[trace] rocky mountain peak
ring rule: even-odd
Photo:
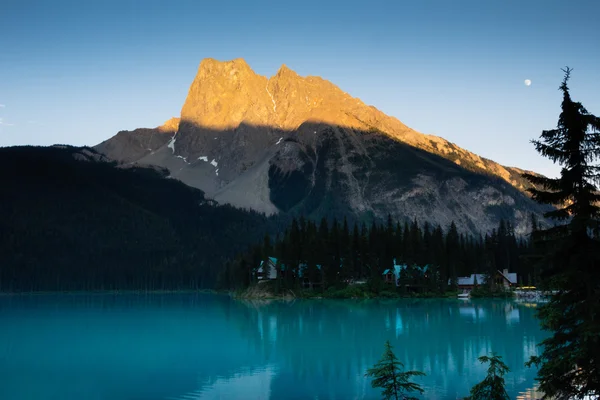
[[[318,77],[302,77],[283,63],[275,75],[269,78],[256,74],[243,59],[222,62],[212,59],[206,59],[201,62],[196,76],[189,90],[181,115],[184,131],[191,126],[215,129],[232,129],[243,123],[250,125],[287,129],[295,129],[306,121],[313,121],[362,128],[367,127],[359,119],[348,115],[349,108],[368,107],[359,100],[353,98],[331,83]]]
[[[270,119],[271,108],[269,106],[270,99],[267,90],[267,79],[255,73],[242,58],[230,61],[222,62],[212,59],[206,59],[201,62],[196,76],[190,88],[181,113],[181,122],[212,129],[226,129],[235,127],[243,121],[250,124],[261,124]]]
[[[180,118],[174,117],[168,120],[162,125],[156,128],[159,132],[164,133],[175,133],[178,131],[180,120]]]
[[[243,58],[239,58],[228,61],[221,61],[211,58],[206,58],[201,61],[198,70],[198,75],[208,77],[215,75],[234,73],[240,73],[254,74],[251,68]]]
[[[284,78],[293,79],[297,79],[301,77],[296,73],[296,72],[289,68],[286,64],[282,64],[281,66],[274,77],[276,77],[280,79],[286,77]]]
[[[95,147],[104,154],[126,163],[138,162],[168,168],[171,176],[200,189],[217,201],[272,214],[280,211],[319,216],[335,211],[385,218],[388,213],[398,217],[448,224],[452,219],[465,231],[485,231],[497,226],[498,215],[518,221],[520,230],[525,230],[528,212],[539,209],[521,193],[527,186],[518,169],[506,167],[461,148],[440,137],[420,133],[347,93],[329,81],[315,76],[302,77],[284,64],[270,79],[255,73],[242,58],[229,61],[202,59],[181,111],[181,119],[173,118],[158,128],[123,131]]]
[[[351,96],[329,81],[314,76],[302,77],[283,63],[275,75],[269,78],[256,74],[243,58],[223,62],[208,58],[201,61],[197,74],[190,88],[182,110],[178,133],[182,143],[196,141],[192,138],[199,129],[224,130],[233,130],[243,124],[274,129],[295,130],[307,121],[368,131],[376,131],[392,138],[451,160],[457,164],[485,173],[496,175],[522,191],[526,184],[520,177],[519,171],[482,158],[455,145],[440,137],[420,133],[408,127],[398,120]]]

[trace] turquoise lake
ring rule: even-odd
[[[424,371],[428,376],[414,379],[425,388],[424,399],[456,399],[467,395],[471,386],[483,379],[487,367],[477,362],[477,357],[493,351],[501,355],[512,371],[505,377],[510,398],[520,398],[534,387],[535,371],[524,366],[527,359],[538,351],[536,345],[546,336],[539,328],[533,305],[491,300],[314,300],[242,302],[223,295],[201,294],[52,294],[38,295],[0,296],[0,400],[55,399],[59,400],[264,399],[380,399],[379,390],[370,388],[370,380],[362,375],[382,356],[385,341],[390,340],[396,354],[407,368]]]

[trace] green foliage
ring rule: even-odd
[[[358,299],[363,298],[369,298],[374,297],[373,293],[360,286],[356,286],[352,285],[347,287],[343,289],[338,289],[332,288],[325,293],[324,292],[324,297],[331,298],[336,298],[340,299],[345,298],[345,299],[356,298]]]
[[[397,359],[388,340],[385,345],[385,351],[382,357],[372,368],[368,369],[365,376],[373,378],[371,384],[373,388],[383,388],[382,396],[384,400],[393,399],[397,400],[402,399],[407,400],[416,399],[416,397],[406,395],[405,393],[410,393],[415,392],[424,393],[420,385],[410,381],[414,376],[426,376],[422,371],[403,371],[404,365]]]
[[[498,356],[493,353],[489,356],[482,356],[477,359],[482,363],[489,363],[487,374],[483,381],[482,381],[471,388],[469,400],[511,400],[505,389],[504,375],[510,371],[508,367],[501,361],[502,356]]]
[[[486,238],[464,238],[452,229],[446,234],[441,226],[420,225],[415,221],[393,221],[390,216],[384,224],[373,218],[370,226],[329,218],[319,222],[282,216],[267,218],[260,214],[214,204],[198,190],[189,187],[174,179],[166,179],[168,171],[94,161],[101,156],[92,149],[68,147],[17,147],[0,149],[0,173],[3,182],[0,218],[0,290],[16,291],[129,289],[162,290],[213,288],[232,290],[244,289],[256,282],[255,269],[271,255],[290,268],[280,271],[273,294],[298,292],[310,282],[313,291],[320,297],[331,286],[338,297],[409,296],[424,296],[428,293],[444,293],[451,270],[466,274],[476,272],[502,243],[489,238],[490,255],[482,251]],[[400,264],[411,265],[399,289],[383,281],[382,270],[392,268],[394,258]],[[428,276],[416,272],[412,263],[429,264]],[[352,281],[368,282],[359,289],[343,289]],[[297,266],[301,263],[307,264],[305,276],[299,276]],[[522,254],[522,247],[507,249],[512,254]],[[510,269],[520,272],[519,263],[512,263]],[[276,239],[272,234],[286,231]],[[449,249],[448,242],[460,249]]]
[[[542,354],[532,358],[528,365],[539,365],[538,378],[541,390],[548,398],[580,398],[600,395],[600,322],[600,242],[597,237],[600,230],[600,196],[596,185],[600,180],[599,166],[594,164],[600,157],[600,118],[589,113],[581,104],[571,99],[567,84],[571,70],[567,68],[560,89],[563,95],[562,108],[556,129],[543,131],[540,140],[532,141],[539,153],[562,166],[561,177],[554,179],[530,175],[524,176],[541,189],[531,189],[532,197],[540,203],[557,205],[557,209],[545,215],[563,224],[548,229],[535,231],[533,235],[535,255],[544,287],[556,290],[550,301],[540,307],[538,315],[542,328],[550,332],[551,336],[541,342]]]
[[[470,291],[470,296],[474,298],[512,298],[513,294],[511,290],[506,290],[502,287],[498,287],[491,289],[485,286],[479,286]]]
[[[508,269],[522,277],[528,266],[521,263],[520,257],[530,251],[530,243],[516,237],[510,223],[500,219],[499,229],[484,237],[468,237],[458,233],[455,224],[451,224],[446,235],[441,226],[419,225],[417,221],[401,223],[388,218],[385,224],[373,222],[369,228],[365,224],[349,227],[346,219],[340,224],[334,217],[329,221],[324,218],[318,223],[302,218],[298,219],[293,218],[284,233],[272,244],[269,239],[263,240],[262,249],[253,249],[248,253],[242,255],[233,263],[226,266],[234,272],[225,275],[238,277],[229,281],[234,288],[246,281],[244,277],[251,276],[258,265],[269,257],[275,257],[287,268],[278,275],[276,294],[288,290],[311,289],[319,293],[320,297],[350,298],[373,297],[425,297],[442,296],[447,290],[449,281],[455,283],[458,277],[484,272],[497,276],[497,268]],[[510,293],[505,292],[500,288],[487,287],[485,282],[478,282],[480,290],[474,294],[484,297],[509,297]],[[394,260],[401,268],[397,285],[387,280],[382,272],[394,269]],[[247,260],[244,267],[240,267],[241,260]],[[346,288],[358,283],[356,288]],[[534,283],[526,279],[522,283]],[[449,288],[457,286],[451,283]]]
[[[385,285],[383,281],[380,276],[376,276],[370,275],[372,276],[369,276],[366,282],[366,286],[368,290],[374,293],[378,294],[384,289]]]
[[[399,293],[391,290],[383,290],[379,292],[378,297],[383,298],[396,298],[400,297]]]

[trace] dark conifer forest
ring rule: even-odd
[[[495,231],[476,238],[459,233],[454,224],[446,227],[421,224],[417,221],[362,222],[324,219],[319,222],[282,216],[268,218],[261,214],[214,204],[199,191],[167,177],[167,171],[155,168],[114,164],[92,149],[63,146],[49,147],[17,147],[0,149],[0,172],[2,179],[0,210],[0,291],[126,290],[241,289],[256,281],[256,270],[262,260],[276,256],[281,273],[276,283],[281,290],[301,287],[303,280],[296,271],[301,264],[306,270],[304,278],[319,284],[315,289],[346,286],[349,282],[363,280],[377,283],[383,279],[383,271],[396,263],[409,265],[408,273],[403,273],[404,284],[428,292],[442,292],[454,286],[457,277],[476,273],[489,274],[505,269],[518,273],[520,284],[535,284],[536,273],[526,258],[530,252],[528,238],[517,238],[510,223],[502,220]],[[418,268],[427,265],[427,274]],[[532,226],[538,225],[532,216]]]
[[[273,262],[277,271],[277,277],[274,281],[276,292],[310,287],[314,289],[344,288],[350,283],[361,282],[380,288],[385,277],[384,272],[398,264],[404,268],[398,283],[399,291],[409,288],[415,292],[442,293],[456,288],[457,278],[475,273],[494,277],[497,271],[509,270],[518,274],[519,284],[532,285],[536,283],[538,274],[529,261],[532,251],[528,237],[517,238],[510,223],[501,219],[498,228],[487,234],[476,237],[464,235],[458,232],[454,223],[445,229],[439,225],[421,224],[416,221],[394,221],[389,217],[387,223],[349,224],[346,220],[329,222],[324,218],[318,223],[302,218],[293,220],[290,226],[273,242],[267,235],[261,244],[226,264],[218,281],[219,288],[242,289],[256,282],[258,278],[256,271],[261,262]],[[493,289],[493,280],[478,282],[483,287]],[[538,229],[537,218],[532,214],[531,221],[532,229]]]
[[[0,149],[0,173],[2,184],[0,192],[0,291],[17,291],[144,289],[148,290],[214,288],[217,271],[231,254],[245,250],[249,244],[260,241],[267,231],[277,229],[274,223],[260,214],[212,204],[205,199],[202,192],[171,179],[165,179],[166,171],[149,168],[117,166],[108,162],[91,148],[57,147],[17,147]]]

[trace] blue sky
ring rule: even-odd
[[[201,59],[208,57],[225,60],[243,57],[258,74],[272,76],[283,62],[301,75],[318,75],[333,82],[347,92],[397,118],[414,129],[444,137],[462,147],[502,163],[556,175],[560,169],[537,154],[528,140],[556,126],[561,99],[558,89],[566,64],[574,69],[570,85],[572,96],[594,114],[600,114],[600,26],[595,19],[600,11],[600,2],[593,0],[513,0],[325,1],[199,1],[117,0],[89,1],[61,0],[4,0],[0,6],[0,146],[23,144],[48,145],[56,143],[94,145],[125,129],[157,126],[180,111]],[[534,82],[528,88],[522,83],[527,78]]]

